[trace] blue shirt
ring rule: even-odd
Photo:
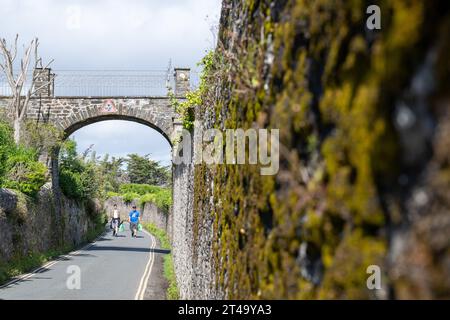
[[[129,213],[130,221],[133,223],[137,223],[139,220],[140,213],[136,210],[134,210]]]

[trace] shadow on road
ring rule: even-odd
[[[95,242],[108,241],[114,240],[110,238],[105,238],[103,237],[99,239]]]
[[[163,254],[168,254],[172,251],[165,249],[161,249],[153,248],[155,249],[147,248],[128,247],[110,246],[93,246],[86,250],[89,251],[115,251],[136,252],[151,252]]]
[[[71,260],[70,256],[68,255],[64,256],[59,256],[54,259],[56,259],[60,261],[67,261]]]
[[[145,248],[129,247],[109,246],[93,246],[86,250],[89,251],[117,251],[136,252],[150,252],[150,248]]]
[[[150,249],[150,252],[152,252],[164,254],[170,254],[171,250],[165,249],[158,249],[154,248],[156,249]]]
[[[97,256],[90,254],[78,253],[75,255],[72,256],[74,257],[97,257]]]

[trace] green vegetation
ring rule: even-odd
[[[172,253],[164,254],[164,275],[167,280],[169,285],[167,291],[166,296],[167,294],[167,299],[172,300],[179,300],[179,293],[176,280],[175,272],[174,270]],[[151,223],[144,223],[143,225],[145,229],[157,237],[160,243],[162,249],[172,250],[169,239],[165,231],[158,228]]]
[[[45,123],[33,121],[25,121],[24,131],[22,137],[22,141],[25,146],[30,148],[34,148],[38,154],[50,154],[56,148],[60,147],[63,142],[63,131],[59,130],[53,125],[49,123]]]
[[[7,161],[11,154],[12,154],[15,147],[12,136],[12,128],[4,122],[0,122],[0,184],[3,184],[4,179],[6,174],[8,170],[7,165]]]
[[[120,184],[127,180],[126,173],[123,166],[126,161],[122,158],[110,157],[107,153],[100,161],[97,157],[95,151],[92,151],[90,159],[90,163],[95,164],[97,174],[96,175],[98,180],[99,188],[99,199],[105,199],[108,192],[118,192]]]
[[[97,237],[103,233],[105,229],[105,225],[108,221],[108,217],[105,212],[100,213],[102,214],[96,214],[93,218],[95,226],[89,230],[88,231],[85,237],[84,242],[90,242],[94,241]]]
[[[119,195],[124,196],[127,202],[146,194],[160,194],[162,190],[166,189],[160,186],[170,186],[171,182],[171,174],[169,169],[160,165],[159,162],[151,160],[148,155],[142,156],[135,154],[131,154],[126,158],[109,158],[109,155],[105,155],[101,160],[97,158],[95,151],[89,149],[81,154],[77,153],[75,140],[67,140],[62,145],[60,153],[60,185],[65,195],[73,199],[84,200],[91,198],[97,198],[103,200],[113,196]],[[163,203],[167,203],[162,200],[157,200]]]
[[[71,140],[67,140],[63,145],[60,152],[60,185],[63,192],[69,198],[80,200],[85,200],[97,197],[99,194],[99,181],[98,179],[99,173],[94,162],[89,162],[77,154],[75,141]]]
[[[145,184],[141,184],[132,183],[128,184],[125,184],[121,185],[119,189],[121,193],[135,193],[139,195],[151,194],[159,192],[164,189],[164,188],[152,185]]]
[[[128,178],[131,183],[136,184],[164,185],[170,185],[170,177],[171,175],[169,169],[166,167],[161,167],[159,162],[151,160],[149,155],[141,156],[134,154],[130,154],[126,160],[127,164],[127,168]]]
[[[139,194],[131,192],[128,192],[121,195],[125,203],[129,203],[134,200],[139,198],[140,196]]]
[[[195,108],[195,116],[201,121],[204,114],[209,128],[263,128],[280,130],[280,173],[273,177],[260,176],[258,166],[217,165],[212,168],[205,165],[196,166],[194,204],[194,246],[201,238],[202,226],[212,219],[215,232],[212,245],[217,287],[231,299],[261,299],[374,298],[365,284],[365,269],[370,263],[388,268],[384,263],[388,248],[389,223],[401,220],[405,204],[400,201],[406,191],[399,183],[399,166],[402,162],[402,147],[393,117],[399,98],[407,95],[413,74],[432,52],[428,35],[436,33],[435,42],[439,44],[440,65],[434,70],[448,70],[448,47],[449,23],[448,13],[434,8],[425,1],[382,1],[383,31],[371,33],[364,29],[368,1],[280,1],[270,2],[250,1],[226,1],[221,19],[221,29],[215,56],[223,57],[223,63],[213,63],[207,85],[199,106]],[[448,176],[448,156],[442,156],[439,163],[441,176]],[[441,97],[442,101],[448,101],[448,80],[439,89],[447,94]],[[419,281],[416,286],[404,287],[403,292],[412,292],[423,283]],[[427,275],[440,274],[440,281],[445,282],[445,273],[431,272]],[[424,251],[429,259],[441,256]],[[438,118],[449,118],[436,111]],[[426,264],[426,257],[417,266]],[[440,258],[444,267],[446,258]],[[444,204],[436,201],[437,208]],[[442,178],[433,181],[449,181]]]
[[[84,241],[91,241],[104,230],[105,218],[104,214],[98,214],[93,198],[97,196],[98,184],[95,183],[96,173],[96,167],[80,158],[76,153],[76,144],[72,141],[62,142],[62,133],[50,124],[40,124],[30,121],[25,123],[19,144],[14,143],[12,127],[6,122],[0,120],[0,187],[8,188],[14,190],[17,196],[17,205],[15,209],[7,213],[8,221],[13,225],[20,226],[29,220],[30,211],[36,210],[34,197],[42,187],[50,178],[45,162],[56,147],[61,147],[61,184],[64,194],[71,198],[83,200],[83,204],[87,214],[92,218],[95,226],[89,230],[85,237]],[[31,251],[26,254],[20,252],[19,247],[10,261],[0,261],[0,284],[10,278],[31,270],[43,264],[54,257],[70,251],[72,247],[62,245],[60,239],[55,239],[51,250],[44,252]],[[17,232],[12,240],[21,243],[21,234]],[[39,156],[42,156],[42,162],[38,161]],[[50,207],[49,214],[53,211]]]
[[[170,208],[172,204],[172,192],[170,189],[164,188],[166,189],[162,189],[158,192],[154,193],[148,193],[144,195],[139,198],[140,203],[141,207],[145,205],[145,203],[152,202],[153,203],[167,214],[169,213]]]
[[[2,284],[13,277],[21,275],[34,269],[63,254],[70,252],[72,248],[67,247],[62,249],[50,250],[44,253],[31,252],[25,256],[20,256],[13,258],[10,262],[6,263],[0,263],[0,284]]]
[[[61,146],[60,157],[60,185],[65,195],[73,199],[85,200],[91,198],[105,199],[115,195],[120,195],[125,196],[126,201],[130,201],[139,195],[160,193],[164,186],[170,186],[170,172],[167,167],[163,167],[157,162],[150,159],[149,155],[141,156],[135,154],[131,154],[126,158],[110,158],[108,154],[101,160],[97,159],[95,152],[88,149],[81,155],[77,153],[75,140],[68,140]],[[125,170],[123,164],[128,164]]]
[[[161,187],[152,185],[142,184],[122,184],[119,189],[119,193],[111,192],[107,194],[108,198],[116,196],[122,197],[125,202],[130,202],[133,200],[138,200],[140,205],[140,206],[144,206],[146,203],[151,202],[155,204],[159,208],[168,214],[172,203],[172,192],[170,188]]]
[[[8,158],[7,163],[8,173],[6,182],[4,183],[4,187],[18,190],[28,195],[34,195],[37,193],[47,180],[46,173],[47,175],[47,169],[45,165],[37,161],[37,156],[34,150],[19,146],[12,155]]]
[[[150,159],[148,155],[142,157],[133,153],[126,158],[111,158],[107,155],[101,160],[97,159],[95,152],[87,150],[81,155],[77,153],[75,140],[67,140],[62,145],[60,153],[60,185],[63,192],[69,198],[81,201],[96,198],[102,200],[117,196],[122,197],[124,202],[128,203],[137,199],[142,207],[146,202],[152,202],[165,212],[169,212],[172,201],[172,195],[170,187],[170,172],[167,167],[163,167],[157,162]],[[122,167],[126,163],[126,170]],[[143,182],[150,182],[149,185]]]
[[[0,186],[3,187],[17,190],[31,196],[35,195],[47,180],[47,170],[46,166],[38,161],[38,155],[37,148],[26,146],[22,144],[16,145],[13,138],[13,132],[10,126],[4,122],[0,122]]]
[[[109,191],[106,193],[106,199],[113,198],[111,197],[116,197],[120,196],[120,193]]]
[[[197,64],[202,67],[202,72],[200,76],[200,81],[199,86],[196,90],[188,92],[186,95],[186,100],[181,102],[178,99],[172,91],[169,91],[168,96],[169,94],[170,101],[176,112],[180,114],[184,128],[190,130],[193,128],[195,119],[195,108],[202,105],[204,96],[206,94],[208,86],[208,80],[211,75],[211,71],[213,67],[213,63],[215,58],[215,51],[209,51],[206,56]]]

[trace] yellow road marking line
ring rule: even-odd
[[[135,300],[143,300],[144,296],[147,286],[149,278],[150,277],[154,261],[155,255],[153,250],[150,250],[149,259],[139,285],[138,290],[135,296]],[[150,236],[151,242],[150,249],[154,249],[156,245],[156,239],[150,233],[145,230],[143,230],[144,232]]]

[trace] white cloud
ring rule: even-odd
[[[213,35],[210,30],[211,24],[217,23],[220,12],[220,0],[154,1],[135,0],[121,1],[117,0],[75,1],[47,0],[0,0],[0,6],[5,13],[0,21],[0,28],[2,35],[12,39],[16,33],[20,34],[22,41],[26,42],[35,36],[40,37],[42,57],[55,59],[54,67],[71,69],[90,68],[165,69],[169,58],[173,58],[174,65],[195,67],[196,62],[200,60],[206,50],[212,46]]]
[[[172,57],[172,65],[195,68],[197,63],[204,55],[206,50],[212,48],[215,37],[211,31],[211,26],[218,23],[221,6],[221,0],[95,0],[73,0],[69,1],[53,0],[0,0],[2,15],[0,22],[0,36],[12,41],[17,32],[20,36],[19,42],[26,43],[37,36],[41,44],[41,54],[45,62],[54,58],[53,69],[153,69],[164,70]],[[164,138],[157,132],[144,126],[128,122],[119,124],[115,121],[105,121],[81,129],[74,133],[81,151],[93,143],[99,156],[108,153],[112,155],[123,156],[129,153],[150,154],[157,160],[161,160],[166,164],[170,164],[170,147]]]

